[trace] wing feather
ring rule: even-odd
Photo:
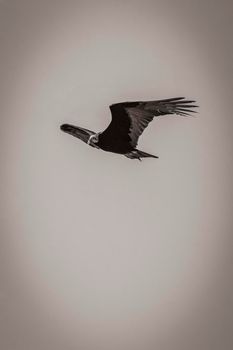
[[[150,122],[153,120],[154,116],[152,113],[145,110],[139,107],[134,107],[136,108],[130,108],[126,109],[128,115],[131,120],[130,131],[129,129],[129,134],[131,141],[131,146],[136,147],[138,140],[138,139]]]
[[[198,107],[193,100],[187,100],[183,97],[176,97],[178,98],[173,98],[151,101],[124,102],[111,105],[110,108],[112,116],[112,120],[108,127],[101,135],[102,142],[108,143],[121,142],[128,143],[130,147],[136,148],[138,139],[148,125],[153,119],[155,117],[168,114],[175,114],[183,116],[189,116],[193,113],[197,113],[192,109]]]

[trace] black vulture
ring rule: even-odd
[[[193,108],[197,107],[194,100],[187,100],[183,97],[176,97],[178,98],[173,98],[151,101],[124,102],[113,104],[110,107],[112,119],[107,128],[102,132],[96,133],[90,130],[68,124],[61,125],[61,130],[74,136],[80,139],[91,146],[109,152],[121,154],[131,159],[139,159],[147,157],[158,158],[157,156],[141,151],[136,148],[138,141],[138,139],[144,130],[153,119],[155,117],[171,114],[174,114],[186,117],[192,115],[189,113],[196,113]]]

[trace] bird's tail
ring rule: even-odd
[[[160,157],[144,152],[139,150],[135,150],[137,151],[137,156],[138,154],[139,158],[146,158],[147,157],[158,158]]]
[[[154,158],[159,158],[159,157],[142,151],[137,149],[134,149],[134,150],[124,155],[127,157],[131,159],[137,159],[141,160],[141,158],[145,158],[149,157]]]

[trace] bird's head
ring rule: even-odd
[[[87,143],[89,145],[96,148],[100,148],[98,147],[99,137],[100,133],[96,133],[96,134],[90,136],[90,137]]]
[[[88,141],[91,135],[94,136],[95,134],[94,132],[87,129],[86,129],[72,125],[68,124],[64,124],[60,126],[60,129],[64,132],[69,134],[80,139],[81,140],[86,143],[88,143]]]

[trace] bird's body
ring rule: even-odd
[[[194,101],[185,100],[182,96],[178,98],[174,98],[162,100],[141,102],[129,102],[117,103],[110,106],[112,116],[112,120],[108,127],[103,132],[95,133],[89,130],[67,124],[63,124],[61,127],[62,130],[80,139],[91,146],[105,151],[124,155],[129,158],[142,160],[141,158],[149,157],[158,158],[158,157],[139,150],[136,148],[138,139],[149,123],[154,117],[167,114],[177,114],[183,116],[188,116],[190,112],[195,113],[191,108],[198,107],[193,104]]]

